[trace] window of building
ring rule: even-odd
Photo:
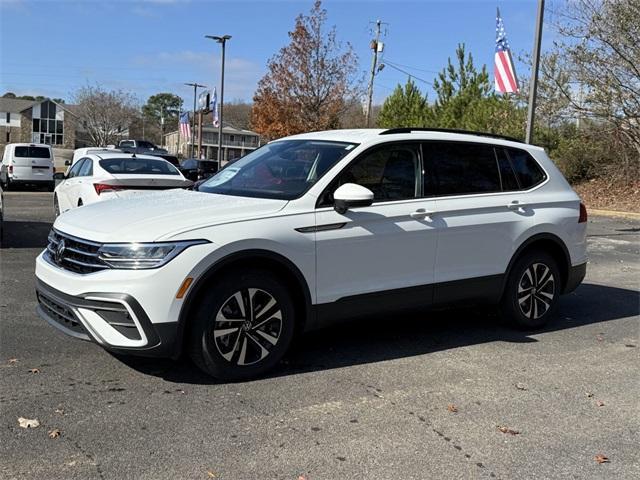
[[[6,112],[6,123],[9,124],[10,122],[11,114],[10,112]]]
[[[60,119],[56,119],[57,105],[50,101],[41,102],[40,109],[40,117],[34,117],[32,121],[32,139],[41,143],[52,145],[62,145],[64,142],[64,121]]]
[[[10,143],[10,130],[7,129],[6,134],[6,143]]]

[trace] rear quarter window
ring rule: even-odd
[[[25,146],[17,146],[14,153],[15,157],[22,158],[44,158],[48,159],[51,158],[51,150],[45,147]]]
[[[505,150],[517,175],[521,190],[527,190],[543,182],[546,178],[546,174],[533,157],[527,152],[523,150],[511,148],[504,149]]]

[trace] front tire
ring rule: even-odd
[[[516,328],[523,329],[537,329],[545,326],[552,317],[557,305],[561,290],[561,278],[557,262],[547,253],[540,251],[532,251],[524,255],[516,261],[509,275],[500,306],[503,318]]]
[[[228,275],[216,280],[215,284],[209,289],[198,305],[189,334],[189,353],[195,364],[206,373],[220,380],[235,381],[251,378],[262,374],[276,365],[287,351],[294,335],[295,312],[294,305],[286,285],[276,276],[266,270],[249,270]]]

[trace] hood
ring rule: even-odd
[[[239,197],[198,192],[177,189],[140,195],[135,197],[102,201],[67,211],[58,217],[53,226],[63,233],[98,242],[148,242],[168,239],[182,232],[243,219],[259,218],[279,211],[288,203],[284,200]]]

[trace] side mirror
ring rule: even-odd
[[[56,180],[64,180],[66,177],[65,173],[61,172],[56,172],[53,177],[55,181]]]
[[[334,208],[338,213],[343,214],[350,208],[357,207],[370,206],[373,202],[374,194],[368,189],[360,185],[352,183],[346,183],[338,188],[333,194],[334,200]]]
[[[71,166],[72,162],[71,160],[66,160],[64,164],[66,166]]]

